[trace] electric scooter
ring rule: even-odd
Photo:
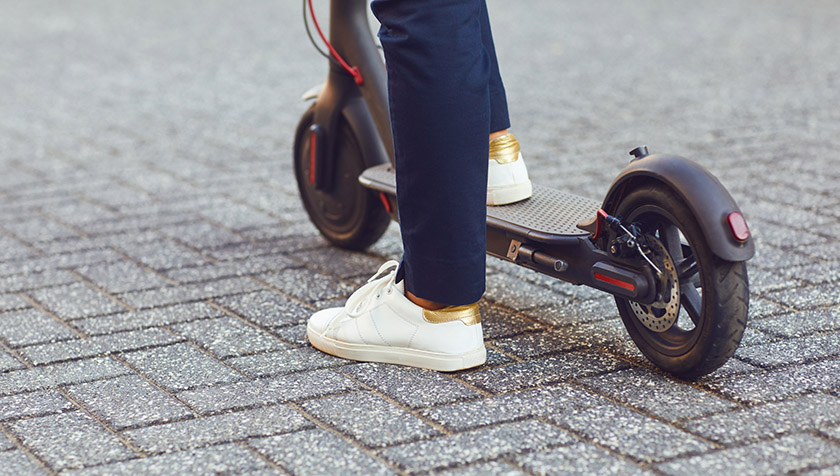
[[[612,294],[628,333],[644,355],[660,369],[683,378],[697,378],[722,366],[734,353],[746,328],[749,297],[746,263],[754,254],[754,244],[741,210],[723,185],[700,165],[680,156],[652,154],[644,146],[631,150],[632,160],[614,179],[601,203],[535,184],[532,197],[519,203],[487,208],[487,254],[576,285],[584,285]],[[363,250],[378,240],[397,213],[393,144],[388,110],[385,67],[368,25],[367,0],[331,0],[329,41],[321,31],[309,0],[304,0],[304,22],[312,39],[307,13],[307,1],[312,21],[329,49],[330,66],[326,83],[304,94],[304,100],[315,100],[301,119],[296,131],[293,155],[295,174],[301,198],[309,217],[327,240],[340,248]]]

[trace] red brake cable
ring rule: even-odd
[[[308,0],[309,8],[313,23],[319,35],[329,50],[333,57],[335,57],[344,69],[353,76],[355,82],[359,87],[364,83],[363,78],[358,67],[348,65],[327,39],[321,29],[317,21],[312,2],[312,0]]]

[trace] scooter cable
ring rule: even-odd
[[[321,38],[333,57],[337,60],[344,69],[353,76],[355,82],[358,86],[362,85],[364,81],[360,71],[357,66],[349,66],[347,63],[335,49],[327,39],[319,25],[313,7],[312,0],[307,0],[308,2],[310,13],[314,25]]]
[[[303,17],[303,21],[307,35],[311,43],[318,53],[333,63],[340,65],[337,61],[326,52],[322,50],[315,40],[313,36],[310,28],[309,23],[307,12],[307,0],[303,0],[302,2],[303,10],[302,8]]]

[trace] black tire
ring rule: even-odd
[[[655,331],[644,325],[627,299],[615,298],[619,312],[631,337],[645,356],[660,368],[681,378],[692,379],[709,373],[720,367],[734,354],[746,327],[749,300],[748,277],[745,263],[724,261],[713,254],[694,216],[681,198],[668,188],[655,184],[633,191],[623,198],[614,213],[627,223],[639,223],[643,232],[657,237],[671,257],[680,277],[679,289],[680,303],[678,320],[663,331]]]
[[[314,188],[308,181],[310,167],[308,131],[314,120],[314,104],[303,116],[297,128],[293,153],[294,169],[301,199],[311,221],[328,241],[341,248],[353,250],[364,250],[380,238],[388,226],[390,218],[378,196],[373,192],[363,187],[358,181],[359,176],[365,168],[364,160],[357,140],[347,122],[341,121],[337,127],[334,185],[328,193]]]

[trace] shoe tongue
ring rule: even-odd
[[[404,295],[405,295],[405,291],[404,280],[401,281],[394,284],[394,286]]]

